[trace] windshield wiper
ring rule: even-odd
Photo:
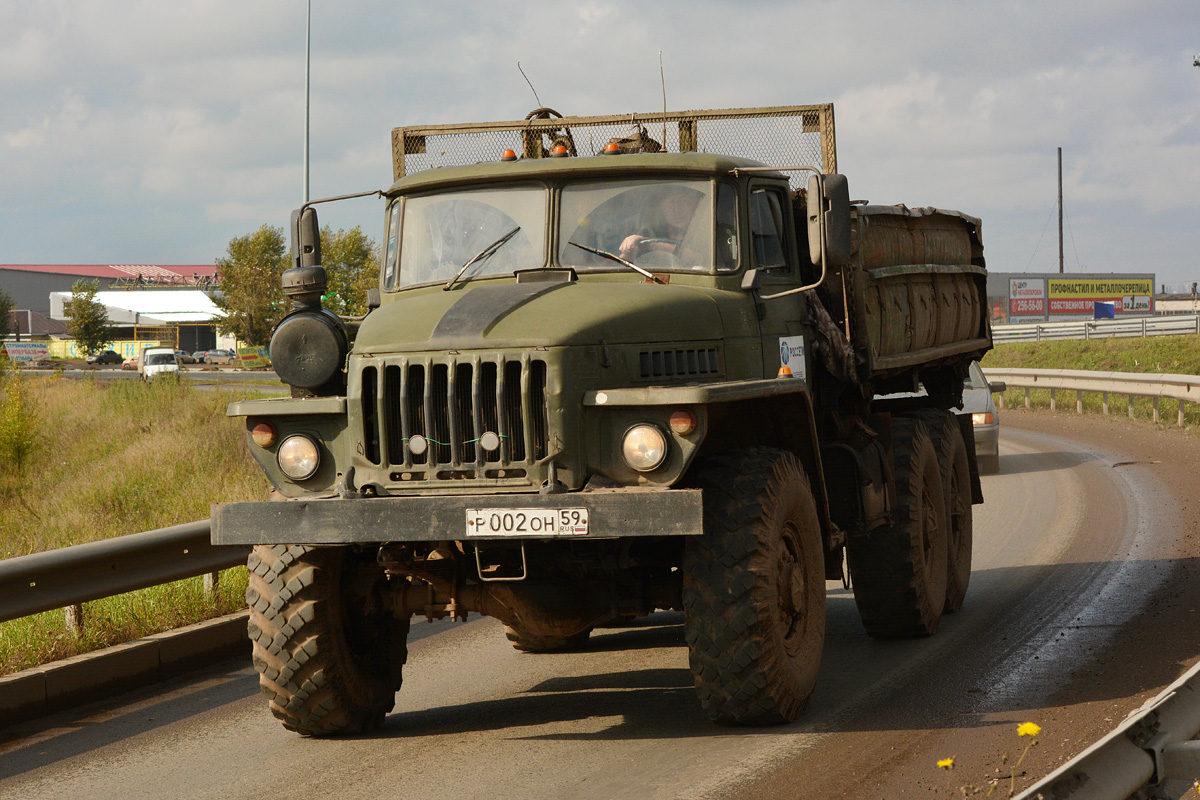
[[[521,229],[519,225],[494,242],[490,244],[462,265],[458,271],[443,287],[444,292],[450,290],[469,267],[478,262],[485,260],[493,255]]]
[[[621,264],[638,272],[657,283],[664,283],[662,280],[652,273],[637,265],[613,253],[595,248],[572,241],[567,242],[572,245]]]

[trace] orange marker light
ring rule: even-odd
[[[265,448],[270,446],[275,443],[277,432],[275,426],[268,422],[259,422],[251,429],[251,436],[254,443],[261,447]]]
[[[506,162],[510,162],[518,160],[514,150],[510,149],[505,149],[502,153],[501,161]]]
[[[569,153],[565,145],[560,145],[554,146],[554,149],[552,153],[552,157],[568,157]]]
[[[670,417],[669,424],[672,431],[678,435],[685,436],[690,434],[696,430],[696,419],[694,414],[690,410],[681,409],[673,412]]]
[[[793,373],[789,366],[783,364],[778,371],[777,378],[793,378]]]
[[[603,151],[605,155],[620,155],[620,149],[618,144],[614,142],[608,142]]]

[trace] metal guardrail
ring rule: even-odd
[[[1057,322],[1006,324],[995,324],[992,329],[993,341],[998,344],[1027,341],[1035,342],[1100,338],[1144,338],[1149,336],[1170,335],[1200,334],[1200,315],[1167,316],[1145,317],[1128,320],[1089,320]]]
[[[55,609],[71,609],[85,602],[186,578],[210,574],[245,563],[250,547],[215,546],[210,544],[210,520],[194,522],[0,561],[0,622]]]
[[[1178,680],[1127,718],[1115,730],[1018,796],[1017,800],[1125,800],[1146,787],[1159,785],[1167,781],[1192,781],[1200,774],[1200,742],[1194,739],[1200,732],[1200,663]]]
[[[1046,389],[1051,391],[1051,410],[1057,410],[1057,392],[1063,390],[1076,392],[1076,413],[1083,413],[1083,392],[1101,393],[1103,413],[1108,414],[1110,394],[1127,395],[1131,397],[1150,397],[1153,402],[1153,417],[1155,422],[1160,422],[1160,400],[1164,398],[1178,401],[1177,425],[1184,426],[1186,402],[1200,403],[1200,375],[1184,375],[1037,369],[991,368],[984,371],[989,379],[1003,380],[1010,388],[1023,388],[1025,409],[1031,408],[1030,391],[1034,389]],[[1133,417],[1133,402],[1129,403],[1129,415]],[[1004,395],[1000,394],[1000,407],[1004,408]]]

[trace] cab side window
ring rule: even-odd
[[[717,188],[715,215],[715,240],[714,258],[716,268],[720,271],[730,271],[736,269],[738,262],[737,213],[736,192],[731,185],[720,183]]]
[[[761,269],[782,268],[786,267],[784,229],[784,205],[777,191],[766,189],[756,189],[751,192],[750,203],[750,217],[751,237],[754,267]]]

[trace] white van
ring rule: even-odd
[[[178,378],[180,371],[179,361],[174,349],[170,347],[152,346],[143,349],[139,363],[139,375],[143,378],[149,380],[162,375],[173,375]]]

